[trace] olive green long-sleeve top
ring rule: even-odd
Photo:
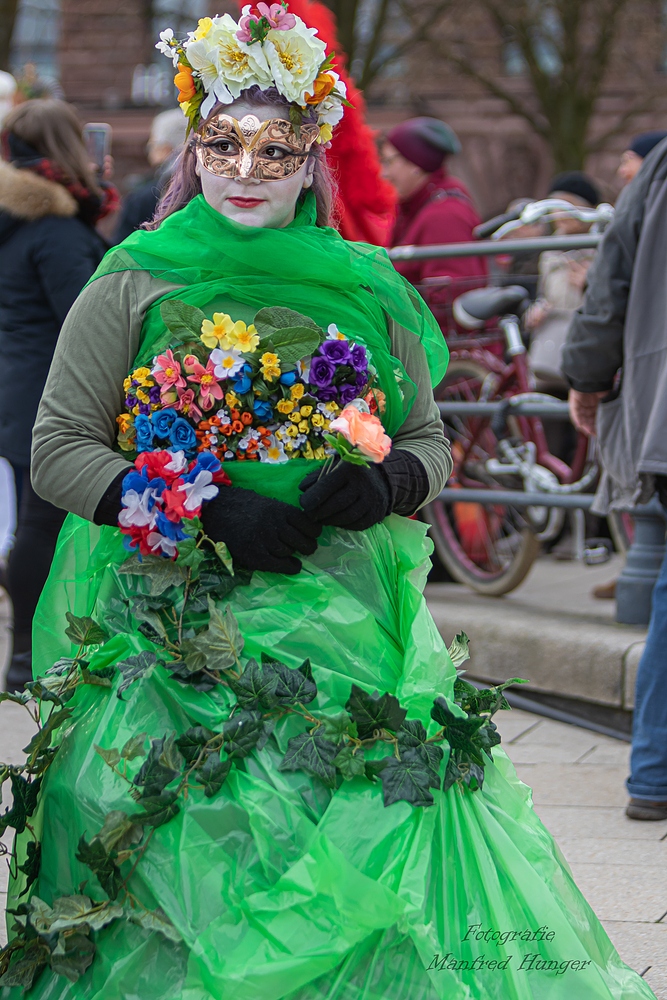
[[[117,429],[116,416],[122,412],[124,402],[123,381],[130,370],[139,349],[143,319],[149,306],[164,294],[180,287],[152,277],[148,272],[127,270],[99,277],[82,292],[69,313],[62,328],[33,431],[32,478],[34,489],[43,499],[90,520],[109,485],[128,464],[127,459],[113,449]],[[390,322],[392,353],[401,360],[419,392],[406,421],[394,436],[394,446],[411,452],[419,458],[427,471],[430,489],[425,504],[441,491],[451,472],[450,450],[432,393],[425,352],[415,335]]]

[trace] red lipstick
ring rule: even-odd
[[[228,199],[229,202],[234,205],[241,208],[250,209],[259,205],[265,200],[249,197],[233,197]]]

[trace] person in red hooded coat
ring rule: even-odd
[[[447,157],[460,152],[460,143],[455,133],[449,126],[435,118],[421,117],[408,120],[392,128],[385,136],[381,153],[384,175],[395,188],[399,202],[397,215],[390,245],[425,245],[473,241],[473,229],[481,222],[470,194],[462,181],[447,172]],[[462,278],[476,278],[483,285],[487,272],[486,261],[481,257],[468,257],[396,262],[396,268],[413,284],[419,285],[426,279],[437,277],[451,279],[439,286],[423,289],[430,304],[451,300],[471,284]]]

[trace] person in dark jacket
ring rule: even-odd
[[[31,629],[34,610],[49,570],[56,540],[66,513],[39,498],[31,488],[29,472],[32,427],[62,323],[74,301],[100,261],[107,247],[93,226],[115,200],[115,190],[99,188],[86,155],[80,124],[73,109],[63,102],[51,99],[28,101],[13,110],[5,119],[2,140],[4,162],[0,160],[0,454],[13,465],[19,505],[16,539],[7,564],[7,585],[14,609],[14,645],[6,683],[8,691],[20,689],[31,677]]]
[[[625,185],[629,184],[639,171],[645,158],[657,144],[667,137],[667,130],[654,130],[639,134],[632,139],[627,149],[623,151],[617,171],[617,175]]]
[[[626,509],[647,501],[656,493],[667,513],[667,230],[667,137],[647,155],[639,172],[620,195],[614,220],[606,232],[589,273],[585,301],[573,318],[563,352],[562,369],[570,384],[570,410],[574,425],[589,435],[597,434],[604,471],[592,510],[603,514],[612,509]],[[667,556],[655,585],[647,641],[637,672],[630,777],[626,785],[631,796],[626,815],[635,820],[667,820]]]
[[[454,131],[446,124],[434,118],[420,117],[399,124],[387,133],[382,148],[384,175],[396,189],[399,206],[390,245],[424,245],[473,241],[473,229],[481,222],[470,194],[463,182],[447,171],[448,158],[460,151],[460,143]],[[430,278],[448,278],[449,291],[443,294],[448,302],[468,286],[461,283],[462,278],[478,278],[483,284],[487,273],[486,261],[480,257],[463,258],[440,258],[410,262],[397,262],[395,266],[408,280],[417,285]],[[435,297],[436,301],[442,298],[442,294]]]

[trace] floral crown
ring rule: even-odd
[[[274,86],[290,103],[290,121],[298,133],[306,109],[314,108],[320,130],[319,142],[326,143],[331,139],[333,128],[342,118],[344,105],[348,105],[345,85],[333,68],[333,54],[327,56],[325,43],[318,38],[316,29],[308,28],[302,19],[289,12],[287,2],[244,6],[238,24],[229,14],[199,19],[198,28],[181,41],[174,38],[172,28],[161,32],[156,48],[171,59],[177,71],[174,81],[179,90],[178,101],[189,122],[188,131],[196,129],[201,121],[207,117],[217,103],[228,104],[239,98],[241,92],[253,86],[266,90]]]

